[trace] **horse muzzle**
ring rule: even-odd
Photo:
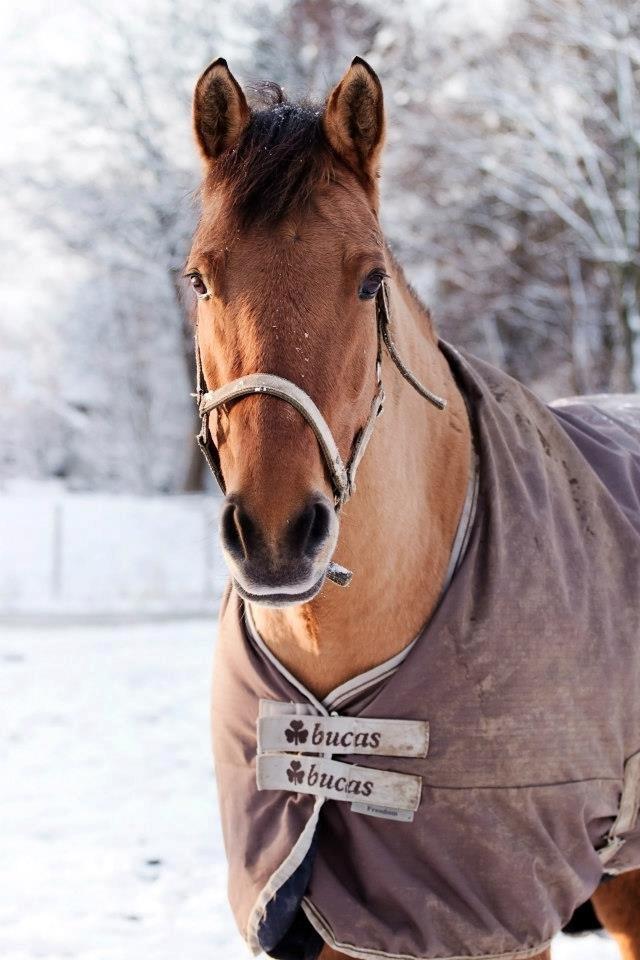
[[[266,530],[249,511],[241,498],[233,495],[227,498],[221,514],[220,531],[222,546],[238,592],[245,599],[258,604],[281,607],[310,601],[319,592],[329,571],[331,559],[337,540],[339,524],[336,513],[330,500],[322,494],[314,494],[296,515],[288,519],[279,531]]]

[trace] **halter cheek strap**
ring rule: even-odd
[[[335,509],[339,510],[355,491],[355,475],[372,434],[377,418],[383,410],[384,394],[382,382],[382,352],[384,347],[403,377],[427,400],[441,410],[445,408],[447,402],[434,394],[421,384],[400,358],[390,333],[390,307],[387,287],[383,280],[376,298],[377,354],[376,363],[377,387],[366,423],[355,437],[348,463],[344,464],[328,424],[312,398],[296,384],[284,378],[269,373],[255,373],[234,380],[213,391],[205,391],[197,332],[195,338],[196,372],[196,396],[201,423],[197,441],[223,493],[226,489],[221,469],[218,449],[209,430],[209,413],[236,400],[249,396],[262,395],[272,396],[289,403],[303,416],[313,431],[326,464],[333,488]],[[343,585],[349,582],[351,574],[343,568],[332,565],[328,577]]]

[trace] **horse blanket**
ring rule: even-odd
[[[338,688],[320,703],[276,659],[254,630],[248,609],[232,590],[224,599],[214,673],[213,740],[232,909],[250,948],[282,960],[315,960],[325,942],[352,957],[394,959],[527,957],[541,951],[606,875],[640,867],[640,416],[631,403],[625,416],[614,415],[603,403],[574,400],[552,409],[507,375],[443,342],[441,347],[469,405],[478,461],[477,501],[464,554],[428,625],[404,653]]]

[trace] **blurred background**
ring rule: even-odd
[[[67,489],[153,494],[198,489],[204,477],[192,440],[190,299],[181,297],[180,276],[197,211],[198,168],[190,134],[189,108],[194,79],[213,56],[224,55],[240,79],[277,79],[291,96],[325,94],[357,52],[368,59],[383,79],[390,130],[383,172],[383,220],[388,238],[419,292],[432,307],[442,335],[495,362],[548,396],[605,389],[633,390],[640,384],[640,97],[640,5],[632,0],[494,0],[349,2],[345,0],[208,0],[25,2],[4,7],[2,159],[4,163],[0,388],[1,483],[17,478],[59,479]]]
[[[191,300],[182,288],[182,268],[197,215],[198,165],[190,136],[190,98],[195,80],[208,61],[222,54],[241,82],[276,79],[290,96],[324,96],[356,53],[366,58],[382,77],[388,117],[388,142],[383,169],[382,221],[392,247],[433,314],[441,334],[507,370],[548,398],[583,392],[640,388],[640,4],[635,0],[255,0],[24,0],[0,8],[3,39],[0,161],[2,165],[0,294],[0,674],[10,786],[1,804],[11,867],[6,897],[0,898],[0,954],[9,960],[68,957],[96,958],[245,956],[225,908],[223,862],[208,751],[207,692],[216,603],[223,578],[215,543],[216,502],[194,441]],[[589,957],[613,956],[609,942],[592,940]]]

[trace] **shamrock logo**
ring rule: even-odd
[[[292,720],[289,726],[285,731],[285,736],[288,743],[296,745],[305,743],[308,738],[308,732],[304,727],[303,721],[297,720]]]
[[[293,760],[286,772],[289,780],[293,784],[301,784],[304,779],[304,771],[300,762],[301,761]]]

